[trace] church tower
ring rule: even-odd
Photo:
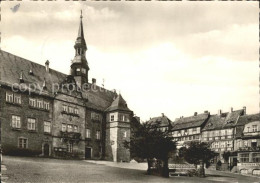
[[[82,17],[83,19],[82,12],[81,10],[80,23],[78,33],[78,35],[74,46],[75,52],[75,56],[73,60],[72,59],[71,70],[71,75],[74,76],[75,79],[78,85],[79,86],[81,87],[84,83],[88,83],[88,74],[89,68],[87,60],[85,55],[87,50],[87,46],[85,41],[83,28]]]

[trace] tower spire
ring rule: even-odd
[[[82,15],[82,9],[81,12],[80,19],[80,23],[79,27],[77,40],[80,39],[81,39],[82,43],[86,45],[84,37],[83,25],[82,20],[83,16]]]
[[[82,11],[81,9],[80,20],[79,28],[77,38],[74,46],[75,52],[75,56],[73,60],[72,59],[71,70],[71,75],[73,75],[79,86],[85,83],[88,83],[88,73],[89,69],[86,57],[87,46],[84,37],[83,25],[82,18],[83,20]]]

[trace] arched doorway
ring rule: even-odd
[[[44,156],[49,156],[49,144],[44,144],[44,153],[43,151]]]

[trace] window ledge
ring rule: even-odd
[[[28,107],[31,109],[33,109],[42,111],[49,112],[51,110],[47,109],[41,108],[30,106]]]
[[[16,128],[12,127],[12,130],[17,131],[21,131],[21,128]]]
[[[70,113],[65,111],[62,111],[61,114],[64,114],[76,117],[79,117],[79,114]]]
[[[37,131],[35,130],[28,130],[29,133],[37,133]]]
[[[7,104],[10,104],[16,106],[21,107],[21,104],[16,103],[12,102],[10,102],[6,101]]]
[[[90,120],[93,122],[100,123],[101,121],[102,120],[92,119]]]

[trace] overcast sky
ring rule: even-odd
[[[90,67],[89,78],[96,78],[99,86],[104,82],[106,89],[115,89],[120,92],[136,115],[140,116],[144,121],[152,117],[158,116],[164,113],[172,120],[180,116],[191,116],[196,112],[201,113],[207,110],[213,115],[220,109],[228,112],[232,106],[235,110],[246,106],[248,113],[259,113],[259,64],[258,60],[259,36],[258,2],[94,2],[18,2],[2,1],[1,6],[1,49],[43,65],[47,59],[50,60],[50,67],[67,74],[69,73],[71,60],[74,56],[74,46],[79,25],[80,12],[82,8],[85,37],[88,48],[86,56]],[[10,8],[20,3],[20,8],[14,13]]]

